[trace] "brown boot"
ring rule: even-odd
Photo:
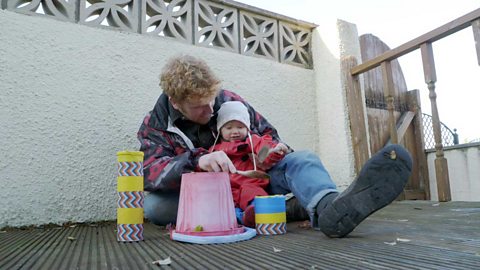
[[[286,201],[286,216],[287,222],[308,220],[309,216],[307,212],[299,202],[296,197],[293,197]]]

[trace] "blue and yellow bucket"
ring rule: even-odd
[[[275,195],[271,196],[256,196],[254,200],[256,230],[258,235],[276,235],[285,234],[287,229],[286,224],[286,205],[285,196],[281,195]]]

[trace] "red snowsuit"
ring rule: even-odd
[[[230,174],[230,180],[235,207],[240,207],[243,211],[256,196],[267,196],[268,194],[265,190],[269,184],[269,179],[264,179],[252,178],[236,174]],[[223,141],[213,146],[212,151],[224,151],[233,163],[237,170],[253,170],[254,168],[253,162],[251,158],[252,150],[249,138],[248,137],[243,141],[229,142]],[[278,143],[273,141],[271,135],[265,135],[261,137],[252,133],[253,151],[257,156],[260,150],[264,146],[268,146],[268,148],[274,148]],[[272,153],[268,155],[263,164],[268,165],[278,162],[284,155],[272,152]],[[256,170],[259,170],[258,165]]]

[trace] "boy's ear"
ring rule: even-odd
[[[169,96],[168,98],[170,102],[174,108],[174,109],[179,110],[179,104],[176,102]]]

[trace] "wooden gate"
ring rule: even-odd
[[[413,162],[413,171],[404,192],[398,199],[430,199],[427,162],[423,144],[423,134],[419,94],[418,90],[408,91],[402,71],[398,61],[391,61],[392,70],[392,76],[395,90],[393,94],[394,100],[394,111],[398,140],[412,154]],[[384,93],[384,86],[381,66],[363,73],[368,127],[370,150],[372,154],[377,152],[389,142],[390,138],[387,104]],[[369,60],[389,50],[388,46],[375,36],[370,34],[360,36],[360,42],[362,62]],[[358,121],[363,121],[357,117],[361,113],[361,108],[358,104],[359,81],[356,88],[354,82],[347,85],[347,99],[349,103],[349,112],[352,129],[361,130]],[[360,145],[359,133],[353,130],[352,133],[357,135],[352,137],[356,161],[356,168],[358,171],[366,160],[364,150]],[[363,148],[367,146],[365,142]]]

